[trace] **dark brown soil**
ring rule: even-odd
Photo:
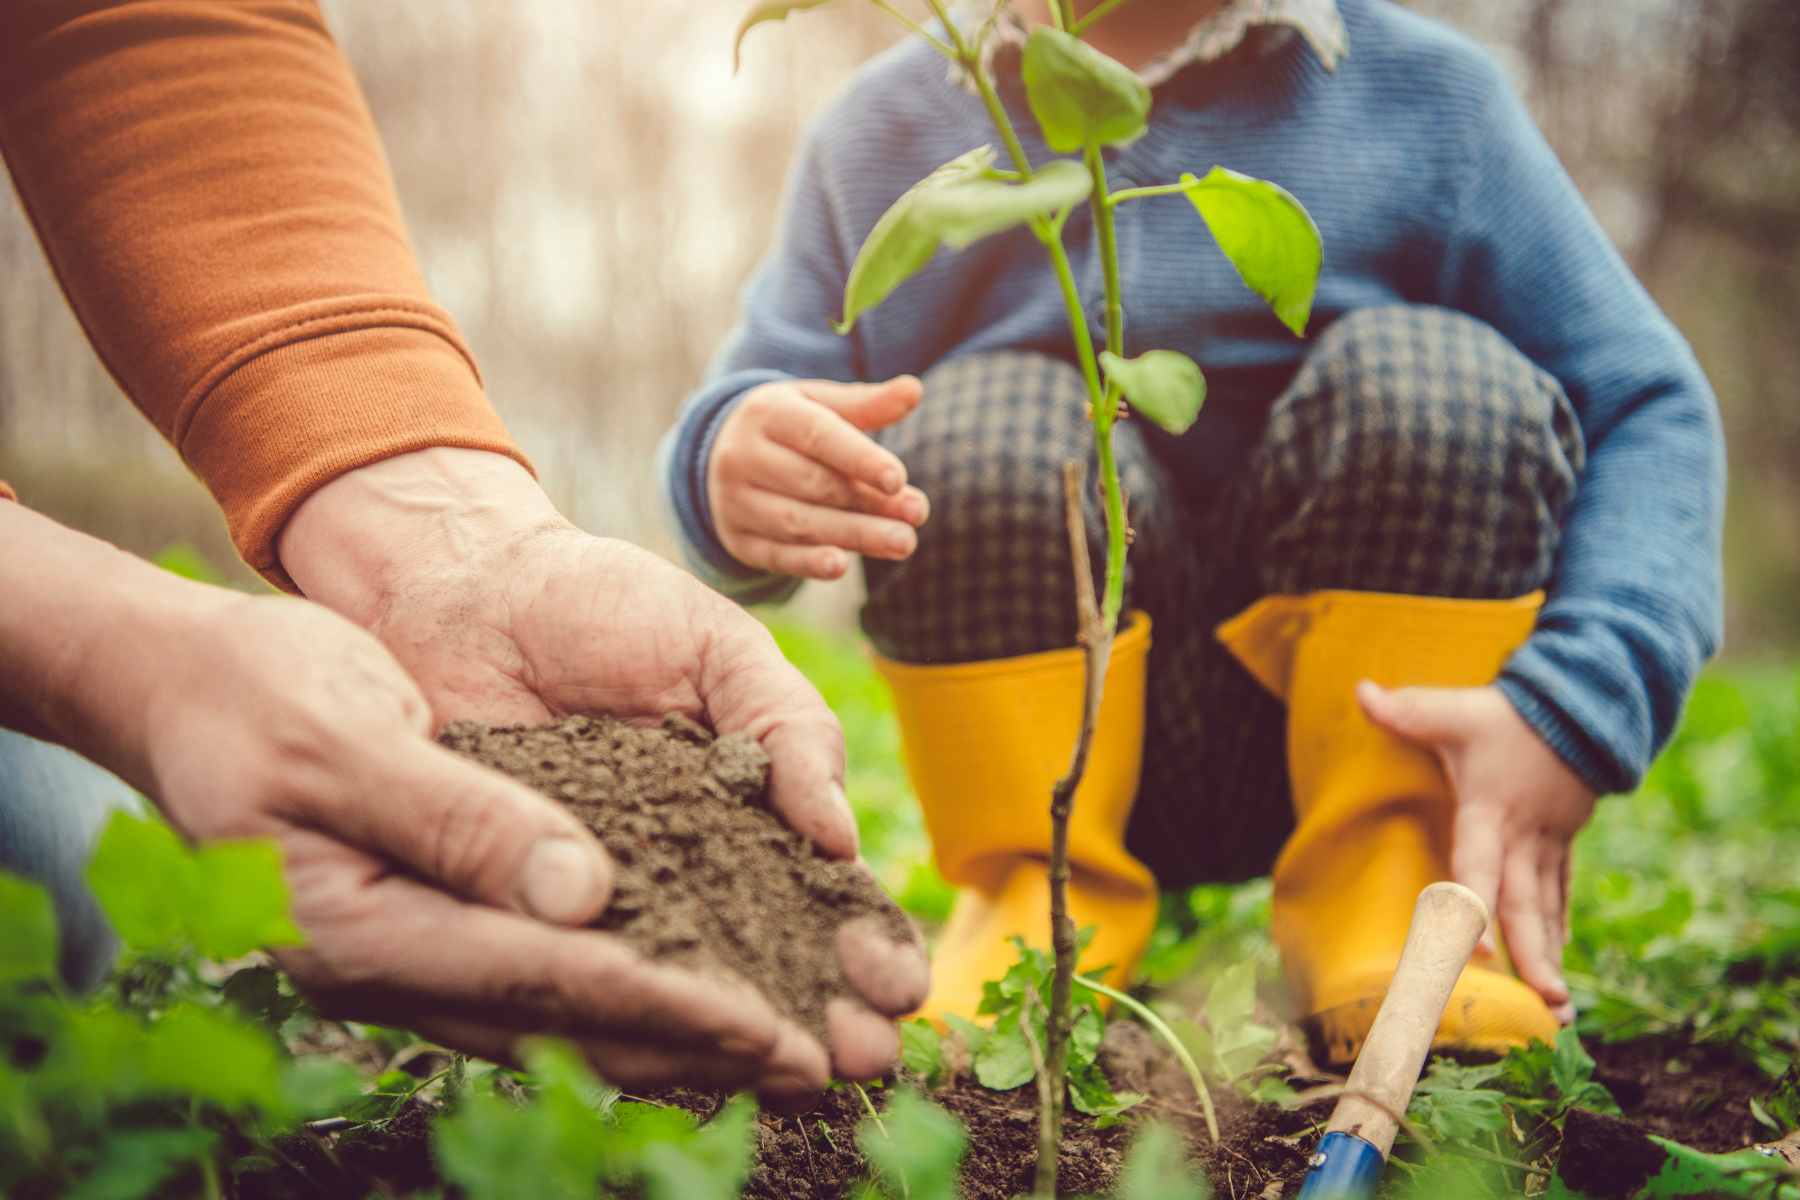
[[[1576,1192],[1602,1200],[1609,1197],[1627,1197],[1636,1193],[1644,1182],[1661,1170],[1667,1158],[1665,1151],[1651,1141],[1641,1129],[1622,1119],[1573,1109],[1566,1120],[1558,1170],[1563,1182]]]
[[[525,782],[571,809],[600,837],[616,866],[615,892],[598,925],[627,939],[648,956],[712,977],[745,979],[767,995],[776,1008],[824,1039],[826,1001],[849,990],[838,962],[834,935],[843,923],[870,914],[887,924],[897,940],[912,937],[908,921],[861,865],[823,858],[808,840],[786,827],[765,805],[769,763],[760,746],[745,736],[718,737],[690,720],[670,715],[659,728],[632,726],[606,717],[573,716],[548,727],[491,727],[455,721],[440,734],[442,744]]]
[[[1080,1114],[1070,1114],[1059,1168],[1065,1194],[1106,1194],[1111,1189],[1136,1125],[1146,1118],[1169,1123],[1187,1136],[1191,1161],[1205,1172],[1220,1200],[1256,1200],[1297,1195],[1330,1101],[1294,1113],[1254,1104],[1221,1085],[1213,1088],[1223,1139],[1213,1146],[1185,1076],[1147,1032],[1126,1020],[1109,1025],[1102,1061],[1117,1088],[1150,1096],[1122,1123],[1104,1129]],[[1677,1127],[1680,1097],[1717,1097],[1719,1088],[1735,1088],[1725,1098],[1700,1101],[1710,1111],[1736,1112],[1767,1089],[1768,1081],[1727,1054],[1665,1041],[1589,1046],[1626,1111],[1627,1122],[1578,1112],[1569,1117],[1560,1166],[1567,1181],[1596,1196],[1623,1195],[1661,1163],[1661,1152],[1642,1136],[1646,1129],[1713,1151],[1740,1148],[1744,1132],[1735,1124],[1700,1121]],[[390,1123],[325,1135],[279,1138],[272,1161],[244,1166],[232,1192],[243,1200],[406,1192],[433,1182],[428,1137],[429,1104],[415,1104]],[[799,1115],[760,1115],[756,1164],[743,1196],[756,1200],[834,1200],[851,1195],[866,1171],[854,1134],[866,1114],[855,1090],[829,1091],[813,1111]],[[1036,1094],[1031,1087],[996,1094],[963,1076],[928,1094],[966,1124],[970,1146],[961,1181],[967,1200],[1008,1200],[1028,1191],[1036,1146]],[[651,1097],[710,1118],[727,1097],[678,1089]],[[1659,1070],[1669,1060],[1691,1064],[1684,1074]],[[1390,1172],[1382,1194],[1404,1185],[1398,1172]],[[884,1105],[883,1089],[870,1088],[873,1104]]]
[[[1253,1104],[1228,1089],[1214,1087],[1221,1129],[1220,1145],[1212,1146],[1190,1084],[1170,1055],[1141,1027],[1123,1020],[1108,1027],[1101,1060],[1118,1090],[1140,1091],[1151,1097],[1124,1121],[1104,1128],[1083,1114],[1069,1113],[1059,1160],[1059,1191],[1064,1194],[1100,1195],[1111,1191],[1138,1123],[1149,1118],[1167,1123],[1188,1136],[1192,1162],[1206,1173],[1220,1200],[1240,1200],[1297,1194],[1315,1138],[1304,1133],[1328,1115],[1328,1103],[1295,1114]],[[837,1200],[850,1194],[867,1169],[856,1148],[855,1131],[867,1114],[853,1089],[830,1091],[815,1110],[799,1117],[762,1114],[756,1165],[743,1195],[750,1200]],[[970,1142],[960,1181],[964,1200],[1009,1200],[1030,1192],[1037,1148],[1037,1093],[1032,1085],[1006,1092],[991,1091],[963,1075],[927,1094],[964,1123]],[[706,1118],[725,1102],[722,1095],[676,1090],[657,1096]],[[869,1094],[878,1107],[884,1103],[879,1088]]]
[[[1750,1113],[1750,1100],[1767,1094],[1773,1082],[1757,1068],[1723,1046],[1693,1045],[1675,1038],[1654,1038],[1615,1044],[1589,1043],[1587,1047],[1597,1062],[1595,1078],[1610,1090],[1628,1119],[1645,1130],[1708,1152],[1739,1150],[1769,1136]]]

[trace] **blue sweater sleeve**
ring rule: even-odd
[[[798,579],[756,571],[734,560],[719,541],[706,488],[707,466],[719,428],[744,394],[762,384],[788,379],[814,378],[850,382],[860,377],[855,338],[839,336],[830,325],[839,311],[853,249],[843,243],[833,190],[823,167],[827,152],[822,143],[831,118],[830,112],[811,129],[787,182],[775,245],[752,276],[743,296],[741,316],[710,368],[706,383],[690,397],[659,451],[666,499],[690,566],[706,581],[744,604],[785,599],[798,587]]]
[[[1512,90],[1495,70],[1477,126],[1444,266],[1444,302],[1489,322],[1562,383],[1572,401],[1587,445],[1587,462],[1565,529],[1557,568],[1536,631],[1503,670],[1500,686],[1523,717],[1589,785],[1602,792],[1630,790],[1670,735],[1699,669],[1718,646],[1722,628],[1723,440],[1715,399],[1688,346],[1624,264]]]

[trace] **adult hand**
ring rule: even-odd
[[[713,444],[707,467],[708,499],[722,546],[738,561],[760,570],[824,580],[837,579],[849,568],[849,553],[890,560],[906,559],[917,547],[916,529],[930,514],[925,493],[906,484],[905,464],[868,435],[909,415],[920,401],[920,383],[904,375],[880,384],[847,384],[816,380],[771,383],[752,389],[725,419]]]
[[[374,632],[420,685],[437,723],[465,717],[495,723],[540,723],[571,712],[603,712],[631,720],[680,711],[723,732],[755,736],[771,758],[771,803],[787,822],[836,857],[854,858],[858,839],[843,788],[842,729],[815,690],[780,654],[767,630],[731,603],[658,558],[620,541],[587,535],[563,520],[528,473],[507,458],[476,451],[435,449],[394,458],[348,474],[316,492],[293,517],[279,544],[283,566],[304,592]],[[891,1019],[916,1007],[928,982],[923,950],[853,926],[840,940],[840,956],[856,995],[831,1001],[829,1055],[836,1073],[854,1079],[878,1074],[899,1052]]]
[[[1515,967],[1565,1025],[1575,1017],[1561,972],[1562,953],[1568,938],[1568,902],[1571,841],[1592,815],[1597,797],[1525,723],[1498,687],[1385,689],[1364,681],[1356,695],[1372,722],[1436,755],[1446,774],[1457,804],[1452,843],[1452,872],[1455,880],[1474,890],[1497,916]],[[1496,952],[1491,930],[1482,943],[1488,954]]]
[[[443,1041],[501,1057],[522,1032],[552,1033],[576,1040],[620,1084],[682,1080],[753,1086],[776,1098],[797,1098],[824,1084],[829,1063],[819,1044],[776,1016],[760,995],[647,963],[606,933],[574,928],[603,910],[610,886],[609,861],[571,815],[509,779],[453,755],[429,741],[431,714],[424,695],[377,639],[317,605],[289,598],[251,598],[182,580],[17,506],[0,502],[0,572],[9,600],[0,610],[0,721],[84,752],[153,798],[176,826],[195,839],[268,837],[280,845],[305,946],[279,954],[299,985],[329,1012],[378,1020],[404,1019]]]

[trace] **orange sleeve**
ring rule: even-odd
[[[379,138],[350,69],[311,0],[5,0],[0,3],[0,151],[66,295],[111,374],[213,492],[246,561],[285,587],[273,544],[286,519],[313,490],[346,471],[395,454],[438,445],[492,450],[525,461],[484,396],[473,359],[448,314],[432,302],[410,247]]]

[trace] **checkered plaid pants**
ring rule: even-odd
[[[1265,873],[1293,826],[1285,757],[1284,711],[1215,640],[1214,628],[1264,595],[1345,589],[1481,599],[1517,597],[1548,582],[1585,452],[1574,413],[1559,385],[1490,328],[1462,314],[1428,307],[1392,307],[1351,313],[1327,329],[1271,411],[1261,437],[1240,473],[1200,506],[1186,499],[1132,420],[1115,427],[1115,444],[1135,537],[1128,561],[1127,604],[1152,616],[1144,774],[1127,842],[1168,887]],[[932,501],[933,515],[905,563],[866,561],[865,629],[880,652],[901,661],[954,662],[1006,657],[1070,645],[1076,624],[1061,490],[1062,462],[1093,459],[1083,382],[1074,367],[1040,355],[1013,352],[952,359],[926,375],[924,402],[912,416],[880,435]],[[1095,496],[1088,496],[1088,525],[1096,572],[1104,559],[1103,522]]]

